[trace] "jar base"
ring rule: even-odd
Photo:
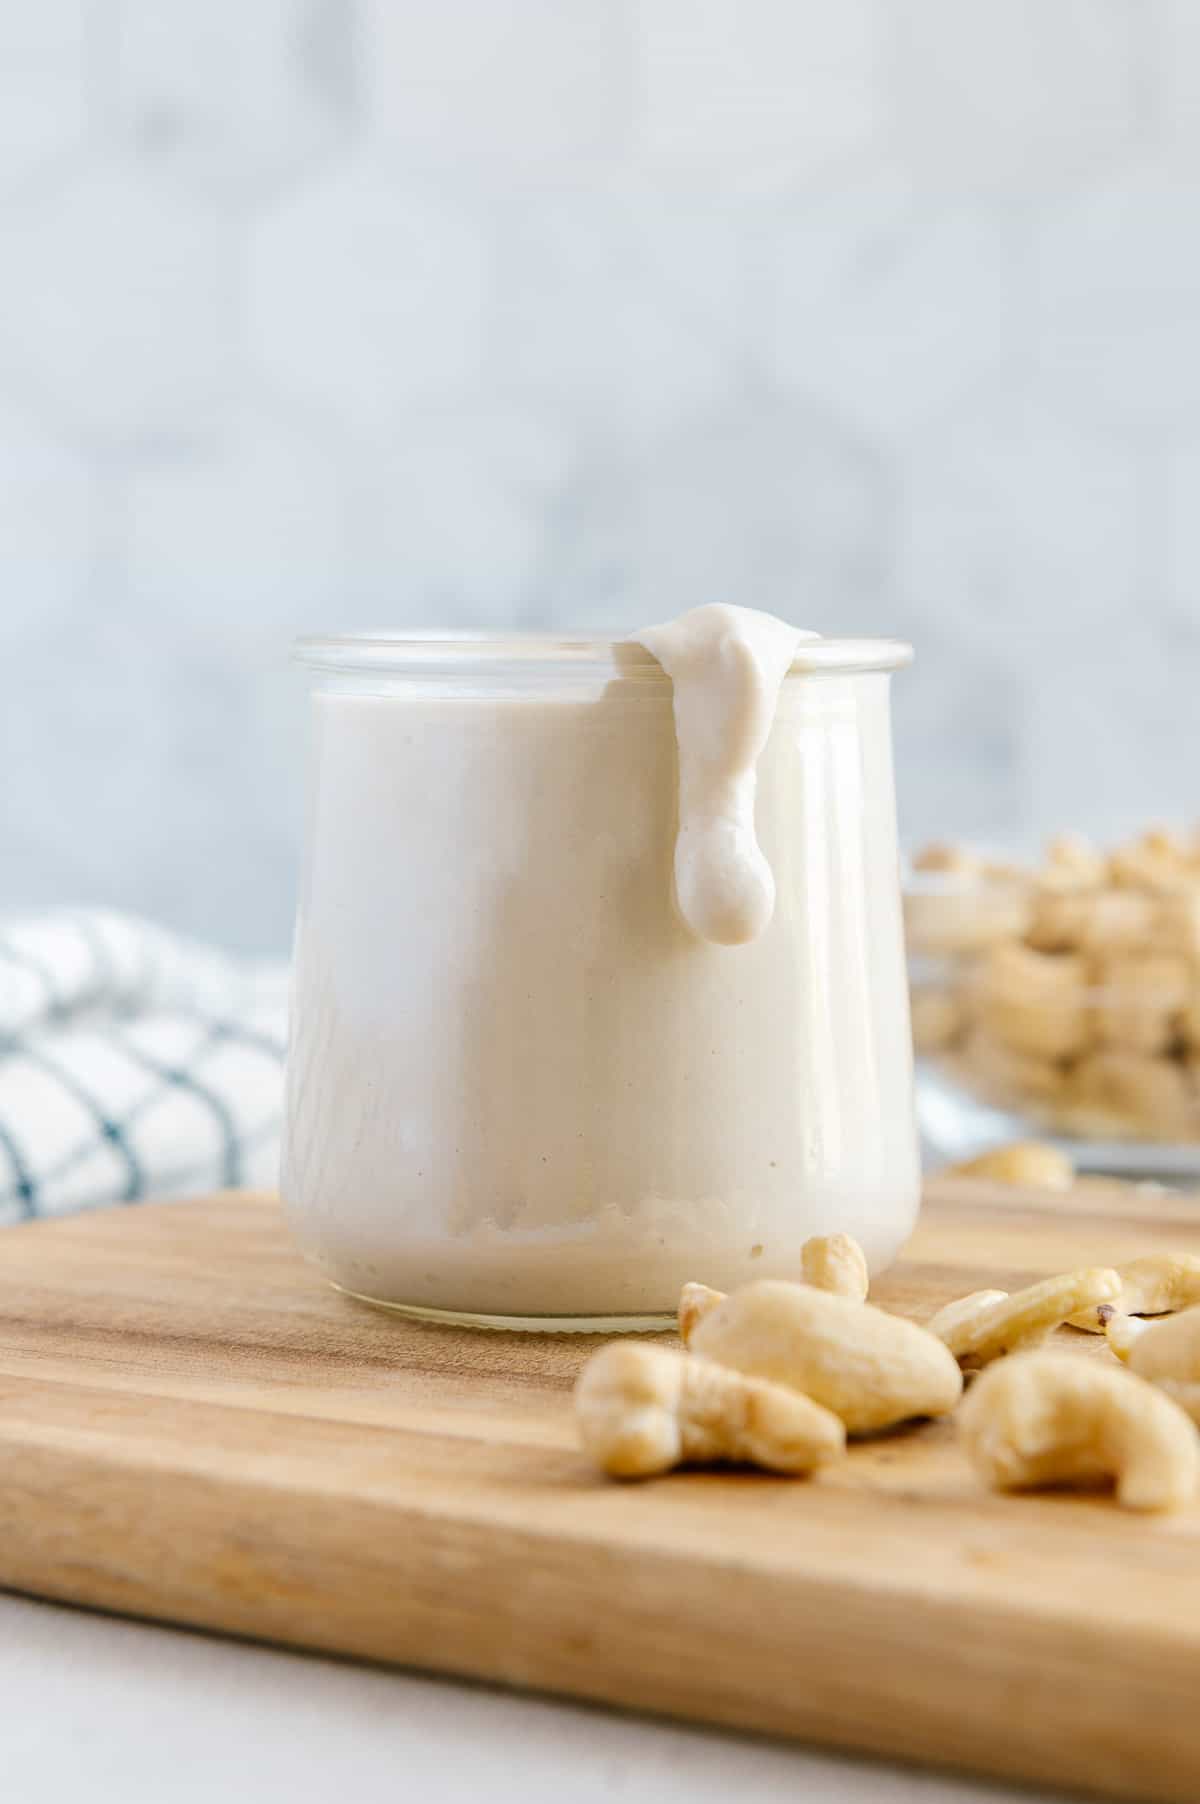
[[[401,1317],[433,1325],[494,1331],[551,1334],[604,1334],[642,1332],[659,1333],[677,1329],[677,1318],[671,1313],[604,1314],[590,1315],[516,1315],[448,1310],[374,1297],[328,1279],[332,1288],[354,1300]]]

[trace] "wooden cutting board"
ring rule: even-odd
[[[742,1473],[686,1473],[632,1489],[599,1481],[574,1447],[568,1392],[592,1339],[475,1333],[408,1324],[334,1294],[292,1251],[273,1200],[228,1194],[192,1203],[111,1211],[0,1234],[0,1585],[79,1604],[899,1757],[1081,1787],[1121,1798],[1200,1799],[1200,1515],[1138,1519],[1100,1497],[996,1497],[979,1488],[945,1423],[873,1440],[810,1483]],[[1200,1249],[1200,1203],[1095,1189],[1057,1197],[964,1185],[933,1190],[907,1260],[877,1288],[878,1300],[916,1317],[984,1282],[1010,1288],[1072,1264],[1110,1262],[1153,1248]],[[1110,1358],[1099,1342],[1063,1331],[1082,1356]]]

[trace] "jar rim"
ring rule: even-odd
[[[478,665],[492,669],[505,664],[619,669],[624,673],[643,665],[648,672],[661,668],[651,654],[633,640],[586,634],[460,632],[441,630],[302,635],[292,643],[292,660],[309,669],[331,673],[419,674],[423,668]],[[912,661],[913,649],[907,642],[892,638],[814,637],[800,642],[789,674],[883,672],[901,669]]]

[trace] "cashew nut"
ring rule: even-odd
[[[1117,1272],[1109,1268],[1087,1268],[1050,1278],[1011,1294],[991,1295],[982,1291],[949,1306],[934,1317],[928,1328],[940,1337],[962,1365],[979,1369],[997,1358],[1036,1346],[1079,1309],[1113,1300],[1121,1288]]]
[[[682,1287],[678,1309],[678,1327],[680,1336],[686,1346],[690,1343],[694,1327],[701,1318],[725,1298],[725,1293],[698,1282],[687,1282]]]
[[[943,1171],[942,1176],[978,1177],[1002,1183],[1055,1190],[1067,1190],[1075,1180],[1074,1167],[1070,1158],[1056,1147],[1042,1142],[1026,1141],[1012,1143],[991,1149],[969,1160],[952,1165]]]
[[[952,1349],[959,1336],[967,1332],[973,1332],[975,1323],[995,1304],[1005,1301],[1009,1293],[1000,1289],[982,1289],[950,1302],[939,1310],[923,1325]]]
[[[1032,921],[1027,936],[1028,944],[1045,953],[1080,951],[1103,956],[1153,949],[1161,906],[1154,899],[1134,891],[1083,887],[1052,873],[1045,876],[1035,893]]]
[[[962,1069],[976,1087],[999,1102],[1025,1104],[1029,1102],[1058,1106],[1067,1091],[1066,1069],[1053,1059],[1015,1052],[980,1026],[974,1026],[961,1046]]]
[[[1082,950],[1093,955],[1109,955],[1121,952],[1153,949],[1156,939],[1161,906],[1154,897],[1137,892],[1118,888],[1103,890],[1093,897],[1083,923],[1080,944]]]
[[[915,879],[904,894],[904,922],[910,950],[941,956],[978,953],[995,943],[1021,937],[1029,921],[1029,873],[986,861],[960,848],[932,846],[913,860]]]
[[[1150,1323],[1139,1317],[1125,1314],[1115,1309],[1107,1321],[1105,1329],[1107,1344],[1116,1357],[1124,1363],[1128,1363],[1135,1343],[1151,1327]],[[1102,1305],[1097,1313],[1111,1306]]]
[[[840,1233],[825,1237],[815,1237],[806,1241],[801,1251],[801,1273],[803,1282],[816,1288],[861,1302],[866,1300],[869,1287],[869,1274],[866,1258],[860,1245],[850,1236]]]
[[[1167,1393],[1196,1421],[1200,1423],[1200,1308],[1194,1308],[1157,1322],[1141,1322],[1127,1355],[1129,1369]],[[1127,1318],[1131,1326],[1136,1318]]]
[[[615,1477],[634,1478],[661,1474],[678,1465],[725,1460],[750,1463],[783,1473],[806,1472],[844,1452],[845,1432],[836,1415],[792,1389],[744,1375],[663,1347],[618,1340],[594,1354],[582,1371],[575,1387],[575,1417],[583,1446],[604,1471]]]
[[[866,1433],[912,1417],[946,1414],[953,1409],[962,1391],[962,1378],[958,1366],[941,1341],[916,1324],[872,1306],[808,1286],[777,1280],[758,1280],[727,1297],[695,1323],[690,1343],[696,1352],[736,1370],[792,1386],[837,1413],[850,1433]]]
[[[1150,1057],[1168,1052],[1176,1039],[1192,992],[1192,977],[1184,958],[1162,953],[1140,953],[1096,960],[1092,974],[1097,993],[1093,1011],[1094,1035],[1101,1046]]]
[[[1077,952],[1082,946],[1088,927],[1094,916],[1099,898],[1090,881],[1076,878],[1072,871],[1052,869],[1045,872],[1033,890],[1030,921],[1025,937],[1028,945],[1043,953]]]
[[[1149,892],[1174,891],[1186,877],[1188,858],[1186,848],[1168,828],[1152,828],[1131,844],[1117,849],[1109,856],[1109,879],[1116,885]]]
[[[944,842],[933,842],[918,850],[912,860],[914,870],[929,873],[951,873],[965,875],[977,875],[981,868],[981,860],[975,852],[965,846]]]
[[[1117,1367],[1067,1355],[1030,1352],[990,1369],[971,1390],[959,1415],[960,1432],[969,1458],[986,1483],[1000,1490],[1090,1484],[1108,1478],[1115,1480],[1118,1503],[1136,1511],[1181,1508],[1194,1494],[1200,1457],[1195,1429],[1181,1409],[1155,1387]]]
[[[1183,835],[1170,825],[1159,822],[1144,830],[1140,842],[1142,849],[1150,855],[1162,858],[1175,870],[1186,869],[1192,859],[1193,849]]]
[[[1080,884],[1098,885],[1103,882],[1106,871],[1106,858],[1085,835],[1065,830],[1050,838],[1045,847],[1046,862],[1053,874],[1068,877]]]
[[[864,1301],[869,1289],[869,1274],[865,1255],[857,1242],[850,1235],[836,1234],[831,1236],[810,1238],[801,1249],[801,1266],[803,1282],[819,1289]],[[696,1323],[726,1297],[725,1293],[698,1282],[688,1282],[682,1287],[678,1309],[678,1329],[684,1344],[689,1346]]]
[[[1082,958],[1069,954],[1047,955],[1014,941],[994,945],[982,961],[974,999],[980,1024],[1011,1050],[1053,1060],[1081,1052],[1088,1039],[1087,974]]]
[[[1157,914],[1157,940],[1162,949],[1171,951],[1186,959],[1194,969],[1200,957],[1200,891],[1194,874],[1187,889],[1159,898]]]
[[[1067,1100],[1092,1133],[1111,1133],[1118,1123],[1142,1138],[1186,1138],[1195,1130],[1196,1104],[1186,1070],[1172,1058],[1148,1056],[1134,1051],[1099,1050],[1080,1059],[1072,1073]]]
[[[1182,1254],[1155,1254],[1134,1259],[1116,1268],[1122,1287],[1111,1305],[1107,1302],[1075,1312],[1068,1319],[1073,1326],[1097,1333],[1106,1332],[1114,1311],[1134,1316],[1167,1314],[1185,1309],[1200,1301],[1200,1257]]]
[[[910,996],[910,1009],[914,1047],[918,1053],[927,1054],[946,1049],[954,1043],[965,1025],[966,1014],[961,1000],[948,985],[940,984],[913,985]]]

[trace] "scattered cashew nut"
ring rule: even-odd
[[[804,1473],[843,1454],[846,1434],[837,1416],[797,1391],[736,1372],[667,1348],[620,1340],[603,1348],[588,1361],[575,1386],[575,1412],[582,1445],[606,1474],[626,1478],[650,1477],[682,1464],[726,1460],[751,1463],[781,1473]]]
[[[1121,1288],[1111,1307],[1107,1304],[1074,1312],[1068,1319],[1073,1326],[1096,1333],[1105,1333],[1113,1310],[1129,1315],[1160,1315],[1182,1310],[1200,1301],[1200,1257],[1181,1254],[1154,1254],[1135,1259],[1115,1268],[1121,1281]]]
[[[746,1285],[704,1313],[689,1333],[694,1351],[735,1370],[793,1387],[838,1414],[850,1434],[874,1431],[913,1417],[944,1415],[953,1409],[961,1394],[963,1376],[943,1342],[914,1323],[869,1305],[805,1285],[766,1279]]]
[[[861,1302],[866,1300],[869,1287],[869,1274],[866,1258],[860,1245],[849,1235],[838,1233],[830,1236],[809,1238],[801,1249],[801,1274],[803,1282],[816,1288]]]
[[[942,1307],[925,1324],[926,1330],[936,1335],[954,1350],[963,1334],[972,1332],[976,1323],[993,1305],[1007,1300],[1009,1293],[1001,1289],[982,1289],[959,1298]]]
[[[687,1282],[682,1287],[678,1309],[678,1329],[685,1346],[689,1345],[695,1327],[699,1320],[725,1298],[725,1293],[698,1282]]]
[[[1003,1490],[1086,1484],[1114,1478],[1118,1503],[1127,1508],[1148,1511],[1180,1508],[1193,1497],[1200,1463],[1200,1443],[1190,1420],[1172,1399],[1130,1372],[1070,1355],[1031,1352],[991,1368],[971,1390],[959,1415],[960,1434],[972,1463],[988,1485]]]
[[[1043,1142],[1025,1141],[996,1147],[974,1158],[948,1167],[939,1175],[958,1177],[977,1177],[1001,1183],[1056,1190],[1067,1190],[1075,1180],[1074,1166],[1068,1156],[1057,1148]]]
[[[1200,1308],[1194,1308],[1161,1321],[1136,1323],[1140,1331],[1135,1335],[1127,1355],[1129,1369],[1165,1392],[1200,1424]],[[1123,1318],[1132,1326],[1137,1318]]]
[[[1115,1299],[1120,1290],[1120,1278],[1112,1268],[1086,1268],[1044,1280],[1010,1295],[980,1292],[947,1306],[928,1324],[964,1367],[978,1369],[1003,1356],[1033,1348],[1077,1311]]]
[[[866,1258],[860,1245],[849,1235],[840,1233],[825,1237],[812,1237],[801,1248],[801,1270],[803,1282],[816,1288],[865,1302],[869,1287],[869,1274]],[[678,1309],[678,1326],[681,1339],[688,1345],[697,1322],[726,1297],[725,1293],[698,1282],[687,1282],[682,1287]]]
[[[1115,1309],[1107,1321],[1105,1332],[1109,1348],[1122,1363],[1128,1363],[1135,1343],[1152,1325],[1140,1317],[1125,1314]],[[1101,1309],[1111,1306],[1101,1305]]]

